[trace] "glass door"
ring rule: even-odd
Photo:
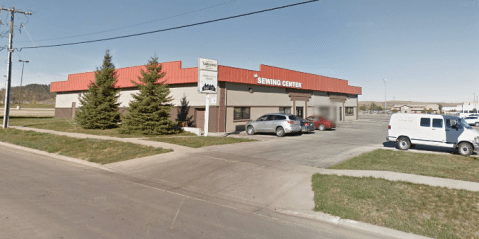
[[[300,118],[303,118],[304,107],[300,106],[297,106],[296,109],[296,116]]]

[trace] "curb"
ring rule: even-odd
[[[430,239],[430,237],[423,236],[415,234],[384,227],[361,222],[348,219],[341,219],[340,217],[320,212],[302,212],[287,210],[277,210],[277,212],[288,215],[310,219],[328,223],[335,225],[356,229],[394,238],[401,239]]]
[[[19,149],[28,152],[41,155],[50,157],[61,160],[75,163],[91,167],[113,172],[114,171],[100,164],[86,161],[84,160],[74,158],[60,155],[46,152],[44,151],[39,150],[26,147],[20,146],[13,144],[2,142],[0,142],[0,146],[4,146],[16,149]]]

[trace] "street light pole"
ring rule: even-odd
[[[21,96],[22,87],[23,75],[24,67],[24,63],[29,63],[29,61],[27,60],[19,60],[19,62],[22,62],[22,67],[21,80],[20,89],[19,102],[18,107],[19,105],[19,109],[21,109],[21,100],[22,94]]]
[[[387,116],[387,112],[386,108],[387,104],[386,106],[387,99],[386,90],[386,85],[387,79],[382,79],[384,80],[385,94],[385,106],[384,109],[386,118]]]

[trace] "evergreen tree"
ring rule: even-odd
[[[112,58],[107,50],[101,67],[95,72],[95,82],[91,82],[88,88],[88,91],[81,96],[79,100],[81,104],[81,106],[77,112],[74,120],[83,128],[88,129],[101,129],[114,128],[118,127],[118,123],[120,122],[120,113],[118,109],[119,103],[117,103],[119,90],[114,87],[117,79],[115,69],[115,67],[112,62]]]
[[[146,135],[156,135],[176,133],[178,130],[173,128],[178,125],[169,119],[172,106],[171,102],[173,99],[169,96],[170,92],[168,85],[159,79],[164,77],[166,73],[161,73],[163,67],[158,63],[158,59],[155,55],[148,62],[146,66],[146,73],[143,69],[141,72],[142,77],[138,77],[140,83],[132,81],[139,89],[139,93],[133,95],[134,100],[130,102],[128,113],[124,118],[122,127],[120,129],[120,133],[125,133],[140,132]]]
[[[180,107],[177,112],[177,120],[180,122],[187,122],[187,126],[192,126],[193,122],[192,120],[193,116],[189,116],[188,118],[188,114],[190,110],[189,101],[187,101],[186,95],[184,95],[181,100],[181,104]]]

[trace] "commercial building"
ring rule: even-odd
[[[440,109],[439,104],[424,104],[420,105],[396,105],[392,107],[392,110],[395,110],[401,113],[416,113],[420,114],[424,112],[424,110],[429,111],[434,114],[438,114],[440,113]]]
[[[264,114],[281,112],[292,113],[304,118],[311,115],[321,114],[335,121],[356,120],[358,116],[358,97],[362,92],[361,87],[349,86],[348,81],[324,76],[300,72],[261,64],[259,71],[243,69],[218,65],[218,93],[210,96],[209,132],[230,132],[243,130],[246,122],[259,117]],[[162,63],[164,78],[169,85],[174,106],[171,113],[171,119],[175,121],[182,96],[186,96],[191,106],[189,115],[193,117],[196,127],[203,128],[206,99],[206,95],[198,92],[198,68],[182,68],[181,61]],[[95,71],[68,75],[68,81],[52,82],[51,87],[51,92],[56,92],[55,117],[72,118],[80,105],[79,98],[88,88],[89,83],[95,80]],[[119,99],[121,109],[126,109],[133,98],[132,95],[138,92],[131,80],[137,81],[142,69],[146,70],[145,66],[136,66],[117,69],[117,80],[116,87],[121,89]]]

